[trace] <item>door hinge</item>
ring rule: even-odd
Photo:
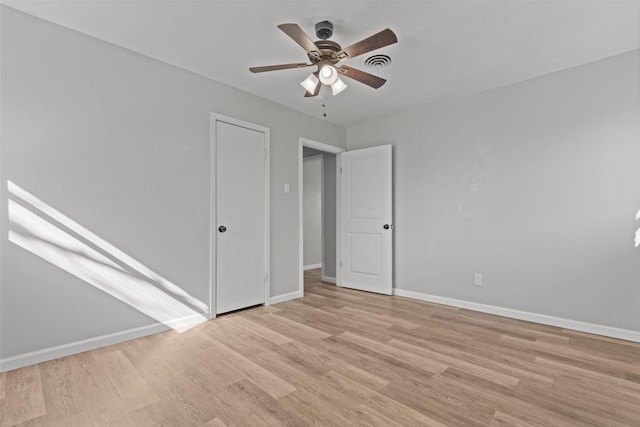
[[[340,262],[340,267],[342,267],[342,259]]]
[[[342,173],[342,166],[340,166],[340,173]]]
[[[268,151],[266,150],[264,150],[264,159],[267,159],[268,157]]]
[[[268,283],[268,274],[265,274],[264,279],[265,284],[267,281]]]

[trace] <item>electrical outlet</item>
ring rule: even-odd
[[[477,286],[483,286],[483,279],[482,274],[476,273],[474,275],[474,285]]]

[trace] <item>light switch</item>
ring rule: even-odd
[[[284,184],[284,193],[289,193],[290,189],[290,187],[288,183],[286,184]]]

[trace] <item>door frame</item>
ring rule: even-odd
[[[341,275],[339,262],[341,258],[341,250],[339,240],[341,230],[340,226],[341,192],[340,194],[341,182],[340,167],[341,161],[340,154],[346,151],[346,149],[341,148],[306,138],[300,136],[298,146],[298,212],[299,234],[298,265],[299,263],[299,285],[298,294],[295,298],[304,296],[304,260],[303,256],[304,246],[304,226],[303,195],[303,148],[307,147],[330,153],[336,155],[336,285],[341,286]]]
[[[210,294],[209,303],[209,319],[216,318],[216,295],[217,285],[216,281],[217,275],[216,267],[217,257],[217,216],[216,181],[217,177],[216,158],[217,145],[216,136],[216,122],[221,122],[264,133],[265,137],[265,171],[264,175],[265,195],[264,205],[265,209],[264,223],[265,227],[265,258],[264,262],[265,280],[265,305],[270,305],[270,225],[270,128],[212,112],[210,116],[210,174],[209,178],[210,188],[209,219],[210,232],[209,239],[210,254],[209,273]]]

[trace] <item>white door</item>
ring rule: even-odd
[[[344,152],[341,157],[341,285],[350,288],[386,294],[392,294],[392,149],[391,144],[377,147]]]
[[[267,230],[265,170],[266,166],[267,140],[264,132],[216,120],[215,125],[216,207],[215,227],[216,239],[216,313],[218,314],[266,302],[265,286],[267,270],[266,246]]]

